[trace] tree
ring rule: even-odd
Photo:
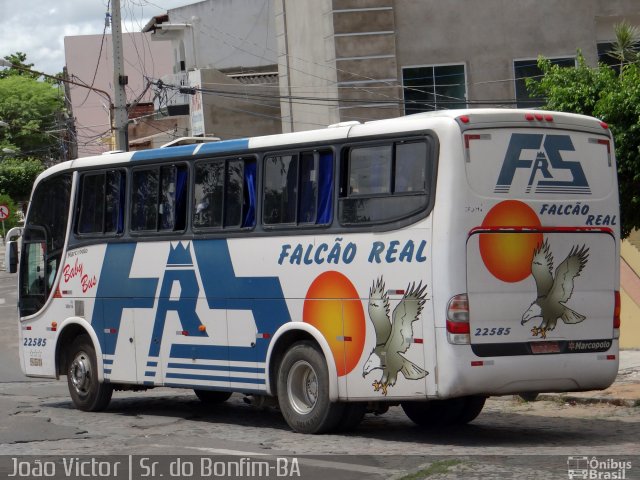
[[[36,178],[44,169],[43,165],[38,159],[29,159],[23,160],[15,158],[5,158],[0,164],[0,194],[6,194],[17,200],[28,200],[34,182]]]
[[[614,70],[607,66],[592,67],[588,66],[582,54],[578,52],[576,67],[560,67],[541,57],[537,62],[543,73],[541,80],[527,79],[527,87],[532,94],[546,98],[546,109],[584,114],[599,118],[608,124],[613,134],[616,150],[621,211],[621,230],[623,238],[627,237],[632,229],[640,227],[640,66],[637,62],[622,65],[619,76]]]
[[[636,27],[631,25],[625,21],[624,21],[614,26],[615,38],[616,38],[611,50],[608,54],[620,61],[621,65],[638,62],[640,59],[640,30]]]
[[[59,138],[50,134],[46,130],[57,130],[59,120],[64,113],[64,104],[63,93],[57,86],[36,80],[30,76],[20,75],[9,75],[4,78],[0,78],[0,119],[8,125],[0,128],[0,149],[8,148],[23,156],[35,157],[43,160],[59,157]]]
[[[40,76],[38,75],[21,69],[23,68],[29,70],[35,65],[32,63],[26,63],[26,54],[22,52],[18,52],[5,56],[4,60],[10,62],[12,66],[7,69],[0,70],[0,78],[6,78],[10,76],[24,76],[36,79]],[[14,68],[19,67],[21,68]]]

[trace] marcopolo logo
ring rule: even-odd
[[[558,135],[526,134],[518,133],[512,135],[510,141],[494,192],[499,193],[508,193],[517,174],[528,175],[528,182],[526,188],[526,193],[538,193],[549,194],[558,193],[587,195],[591,193],[588,183],[580,162],[564,160],[561,152],[574,152],[575,148],[569,135]]]
[[[567,471],[569,480],[578,479],[609,479],[613,480],[618,479],[626,479],[628,471],[632,468],[631,462],[619,459],[608,458],[604,459],[600,459],[596,457],[580,456],[569,456],[567,460]]]

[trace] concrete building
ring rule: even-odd
[[[640,349],[640,231],[633,231],[627,240],[623,241],[621,247],[621,331],[620,342],[621,348],[627,348]]]
[[[278,96],[277,44],[275,37],[273,6],[271,0],[206,0],[201,2],[170,10],[164,15],[156,16],[143,28],[143,32],[150,32],[152,40],[169,40],[171,44],[172,73],[161,78],[163,87],[159,89],[159,101],[156,109],[178,119],[180,124],[187,128],[192,136],[215,136],[223,139],[281,132],[280,103]]]
[[[284,130],[304,130],[319,125],[352,120],[365,121],[428,110],[464,106],[538,106],[540,101],[528,97],[523,78],[538,74],[536,59],[540,54],[562,65],[574,65],[577,49],[581,50],[588,62],[594,66],[614,38],[613,25],[624,19],[640,26],[640,3],[636,0],[531,0],[514,2],[509,0],[453,0],[445,2],[433,0],[274,0],[276,18],[283,125]],[[289,96],[321,98],[315,101],[287,101]]]
[[[64,37],[66,70],[71,80],[105,91],[113,98],[113,52],[111,35],[83,35]],[[125,72],[128,78],[127,97],[129,103],[137,100],[143,104],[153,102],[153,93],[150,89],[143,94],[149,78],[158,78],[172,71],[171,52],[169,42],[150,42],[147,35],[138,32],[123,34],[123,45]],[[113,149],[109,105],[110,99],[104,95],[80,86],[70,85],[69,92],[75,122],[78,157],[98,154]],[[155,120],[142,109],[145,113],[136,124],[136,128],[130,131],[130,140],[162,131],[174,131],[177,127],[175,120]]]

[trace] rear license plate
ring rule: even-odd
[[[550,341],[548,342],[533,342],[530,344],[531,350],[533,354],[560,353],[560,347],[559,342]]]

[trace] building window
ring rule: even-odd
[[[402,69],[405,114],[410,114],[436,110],[462,108],[466,108],[466,90],[465,67],[462,63],[457,65],[442,65],[418,67],[408,67]]]
[[[533,108],[545,105],[545,98],[533,96],[529,94],[526,85],[526,78],[532,78],[538,80],[542,77],[543,73],[538,66],[537,59],[532,59],[528,60],[520,60],[514,61],[515,83],[516,104],[518,108]],[[562,67],[575,67],[575,59],[572,57],[559,58],[549,59],[553,65],[558,65]]]
[[[613,42],[601,42],[597,44],[598,62],[609,66],[615,70],[619,74],[621,61],[610,54],[610,53],[613,48],[614,44]]]

